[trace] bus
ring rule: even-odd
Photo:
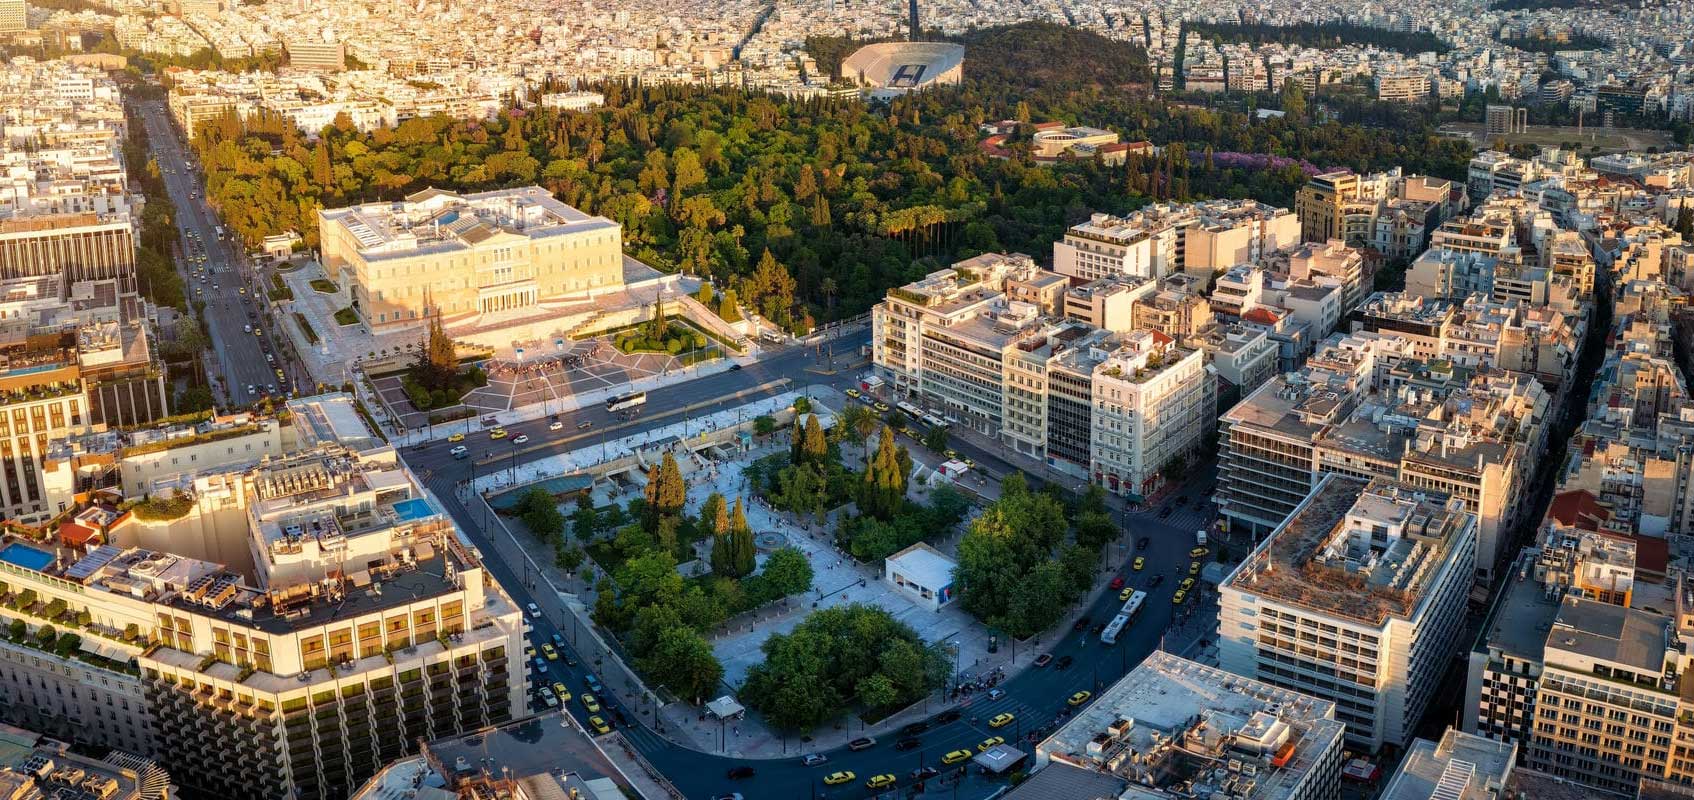
[[[607,398],[606,405],[608,412],[615,412],[638,407],[646,402],[646,392],[636,392],[629,394]]]
[[[1115,644],[1119,635],[1131,624],[1138,615],[1147,595],[1144,591],[1136,590],[1124,604],[1120,611],[1105,627],[1102,631],[1100,637],[1101,642],[1108,645]]]
[[[223,240],[225,237],[225,232],[223,226],[215,226],[215,235],[218,240]]]

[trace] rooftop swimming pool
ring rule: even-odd
[[[394,504],[393,508],[400,521],[412,521],[432,516],[435,512],[427,500],[420,498],[411,498]],[[0,557],[3,557],[3,551],[0,551]]]
[[[40,572],[53,563],[55,559],[54,554],[32,547],[14,542],[0,549],[0,561],[29,570]]]

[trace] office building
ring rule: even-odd
[[[1030,778],[1007,794],[1008,800],[1111,797],[1126,800],[1172,800],[1189,797],[1230,797],[1245,800],[1323,800],[1336,797],[1340,789],[1344,728],[1336,719],[1336,703],[1217,669],[1156,650],[1126,676],[1102,692],[1035,748],[1035,764]]]
[[[305,39],[297,39],[288,41],[285,46],[289,67],[294,69],[316,71],[338,72],[345,69],[345,46],[342,42]]]
[[[620,226],[604,217],[589,216],[554,199],[544,188],[527,187],[463,195],[432,189],[417,192],[398,203],[377,203],[319,211],[321,250],[325,269],[350,290],[353,306],[372,327],[380,330],[421,324],[434,312],[452,320],[514,312],[539,313],[550,302],[622,289],[624,270]]]
[[[0,279],[63,276],[63,291],[80,281],[117,280],[123,293],[135,293],[135,242],[132,221],[128,214],[71,213],[23,216],[0,221]]]
[[[1476,559],[1476,520],[1458,499],[1395,482],[1330,474],[1323,477],[1299,506],[1222,584],[1218,630],[1219,666],[1234,673],[1336,703],[1336,718],[1346,725],[1349,743],[1373,752],[1386,745],[1406,746],[1447,669],[1462,627]]]

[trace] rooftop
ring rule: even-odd
[[[431,188],[413,193],[400,202],[376,203],[319,211],[323,223],[341,226],[352,236],[367,259],[412,256],[425,251],[447,252],[467,249],[502,234],[536,239],[558,235],[593,231],[618,232],[618,225],[605,217],[590,216],[555,199],[546,189],[535,186],[462,194]]]
[[[1571,657],[1627,667],[1655,677],[1664,669],[1671,621],[1664,615],[1569,595],[1561,603],[1551,631],[1546,639],[1546,661],[1570,666]]]
[[[1455,730],[1449,726],[1439,743],[1420,738],[1414,740],[1405,758],[1378,800],[1493,800],[1498,797],[1511,775],[1517,748],[1515,744],[1502,742]]]
[[[1334,718],[1334,703],[1235,675],[1157,650],[1129,674],[1105,691],[1037,747],[1037,760],[1071,782],[1067,766],[1098,775],[1113,775],[1128,782],[1129,788],[1124,798],[1209,797],[1221,794],[1246,800],[1276,800],[1290,797],[1308,771],[1317,765],[1325,751],[1340,747],[1345,726]],[[1068,797],[1092,797],[1096,794],[1073,794]]]
[[[1474,517],[1463,509],[1462,500],[1380,479],[1370,481],[1329,473],[1270,537],[1226,581],[1235,590],[1379,626],[1391,616],[1406,618],[1413,616],[1464,532],[1474,526]]]

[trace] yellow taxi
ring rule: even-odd
[[[971,751],[967,750],[956,750],[950,752],[943,757],[942,762],[945,765],[950,765],[962,762],[972,757]]]
[[[986,739],[977,745],[978,752],[984,752],[996,746],[1004,743],[1004,737],[995,736]]]
[[[503,428],[495,428],[490,433],[490,439],[498,440],[506,438],[508,436],[508,432]]]
[[[861,392],[855,388],[847,388],[844,393],[847,397],[856,399],[861,396]]]
[[[1126,587],[1119,593],[1119,598],[1120,602],[1128,601],[1133,594],[1135,590],[1133,587]]]
[[[601,708],[594,695],[590,693],[586,693],[580,697],[582,704],[589,713],[599,712]]]
[[[1141,571],[1145,565],[1145,558],[1137,555],[1132,564],[1132,569],[1135,571]]]
[[[990,719],[988,725],[992,728],[1001,728],[1013,722],[1016,716],[1011,713],[1002,713]]]
[[[573,695],[562,682],[553,682],[552,687],[555,694],[561,702],[567,702],[573,699]]]
[[[1088,701],[1091,696],[1091,692],[1085,690],[1079,691],[1070,696],[1067,702],[1069,706],[1077,706]]]
[[[838,785],[850,782],[856,778],[856,774],[851,771],[837,771],[826,776],[822,781],[827,785]]]
[[[556,649],[551,643],[543,643],[540,648],[548,661],[557,661],[559,657]]]
[[[1201,558],[1209,554],[1209,548],[1202,546],[1198,546],[1190,550],[1190,557],[1196,559]]]
[[[464,433],[452,433],[447,439],[448,441],[453,443],[462,442],[466,438]]]
[[[1190,575],[1197,574],[1200,569],[1200,561],[1191,561],[1191,563],[1188,571]]]
[[[1179,590],[1172,596],[1172,603],[1175,605],[1180,605],[1186,600],[1186,590]]]
[[[880,789],[892,786],[896,783],[896,776],[892,774],[881,774],[872,777],[866,781],[867,788],[874,789]]]
[[[610,727],[602,717],[598,716],[591,716],[588,721],[589,727],[598,734],[605,734],[610,733]]]

